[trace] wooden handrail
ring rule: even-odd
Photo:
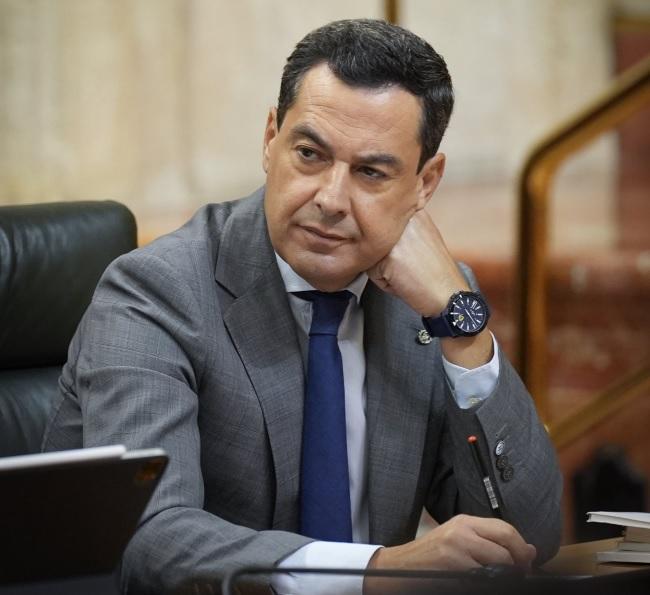
[[[538,144],[531,152],[525,163],[519,182],[519,221],[517,287],[516,303],[518,336],[517,347],[517,366],[521,376],[534,398],[541,418],[548,423],[549,417],[547,394],[547,314],[546,303],[548,232],[548,209],[549,187],[558,167],[566,158],[603,133],[611,129],[650,103],[650,56],[623,73],[606,93],[582,112],[561,125]]]
[[[563,448],[582,436],[594,426],[611,416],[637,398],[650,396],[650,360],[644,366],[636,370],[577,410],[563,418],[559,422],[550,424],[549,433],[557,449]]]

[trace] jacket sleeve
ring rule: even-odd
[[[516,528],[526,541],[535,545],[538,553],[537,563],[543,563],[557,552],[561,535],[561,510],[562,478],[554,448],[543,425],[538,418],[532,398],[501,349],[499,355],[499,376],[495,389],[485,401],[470,409],[459,409],[451,394],[447,395],[445,436],[441,443],[441,453],[430,485],[427,508],[437,521],[443,522],[455,514],[464,513],[487,517],[492,515],[482,481],[471,454],[467,440],[469,435],[476,435],[483,459],[486,463],[501,506],[504,519]],[[506,456],[513,473],[502,474],[496,467],[496,445],[503,441],[501,454]],[[477,286],[473,274],[465,265],[459,266],[475,290]]]
[[[130,449],[160,447],[169,454],[169,464],[135,534],[126,548],[121,565],[121,583],[123,593],[217,593],[220,580],[229,571],[249,565],[271,566],[311,540],[292,533],[280,531],[258,531],[234,524],[204,510],[204,486],[201,468],[201,449],[197,422],[199,390],[205,355],[199,306],[192,283],[192,273],[184,274],[160,257],[140,252],[137,257],[127,255],[119,259],[106,272],[71,344],[68,361],[61,380],[62,397],[54,427],[71,427],[72,402],[83,419],[83,447],[122,443]],[[49,440],[56,444],[55,430],[50,430]],[[266,593],[267,578],[257,585]]]

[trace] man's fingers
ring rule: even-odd
[[[367,271],[369,277],[379,288],[400,298],[416,311],[425,316],[437,315],[446,305],[451,294],[461,289],[468,289],[466,281],[460,272],[431,217],[423,209],[413,215],[406,225],[399,240],[383,258]]]
[[[514,527],[499,519],[483,518],[465,515],[458,515],[437,527],[422,537],[400,546],[390,547],[379,550],[373,560],[376,568],[422,568],[448,570],[464,570],[482,565],[495,564],[515,564],[527,568],[535,557],[535,547],[526,543]]]
[[[474,529],[479,536],[486,540],[499,545],[506,549],[509,553],[514,563],[521,566],[530,566],[536,555],[536,549],[532,544],[528,544],[514,527],[504,521],[497,519],[486,519],[475,517],[471,517],[475,520]]]
[[[389,280],[389,273],[386,269],[386,259],[384,259],[366,271],[366,273],[371,281],[377,285],[382,290],[393,295],[394,292]]]
[[[516,564],[508,549],[494,542],[479,537],[476,543],[472,545],[469,553],[478,565],[499,564]]]

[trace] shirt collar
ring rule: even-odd
[[[288,293],[303,291],[315,290],[316,289],[296,273],[276,252],[275,256],[285,288]],[[368,277],[366,273],[361,273],[347,286],[343,289],[350,291],[355,297],[358,304],[367,283]]]

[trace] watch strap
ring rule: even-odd
[[[453,328],[449,324],[447,318],[447,308],[442,314],[436,317],[422,317],[423,324],[431,336],[436,337],[453,337],[457,335]]]

